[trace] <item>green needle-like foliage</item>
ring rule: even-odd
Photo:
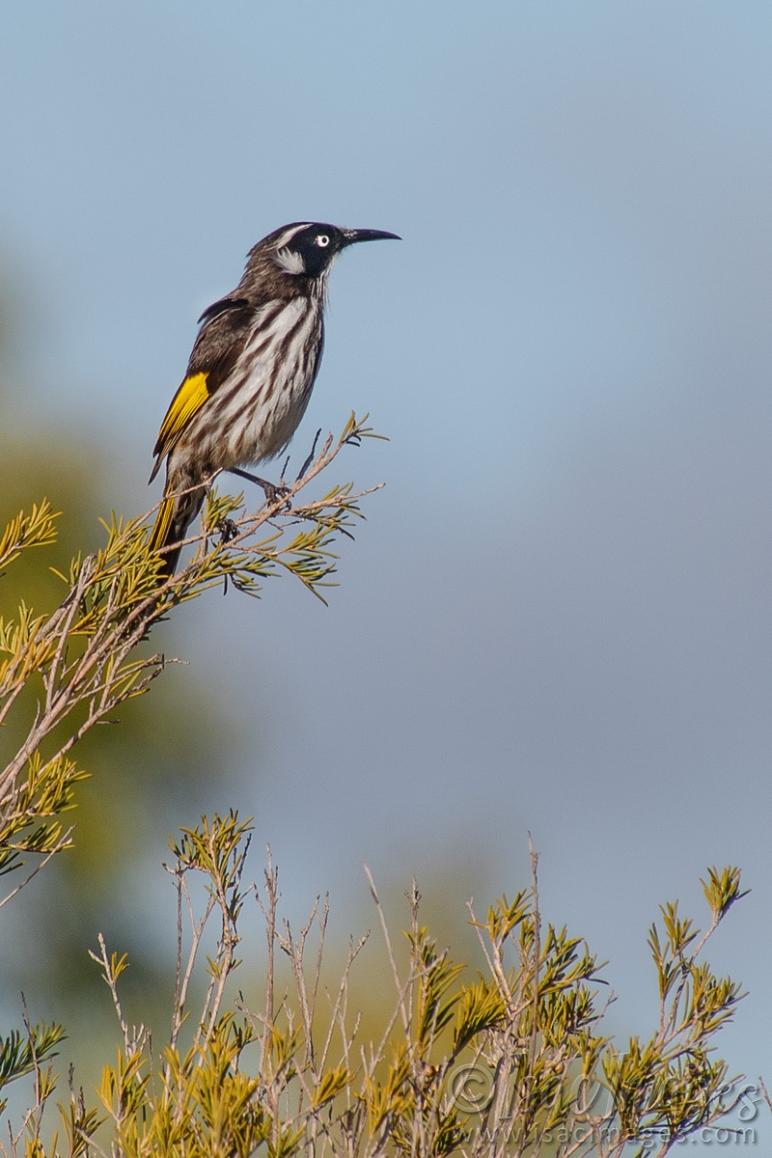
[[[163,580],[161,558],[148,548],[147,517],[127,520],[114,516],[103,523],[107,541],[91,557],[76,556],[61,579],[65,587],[60,604],[52,611],[35,611],[21,601],[13,618],[0,619],[0,729],[12,723],[22,742],[0,762],[0,874],[20,869],[34,857],[33,873],[71,843],[71,830],[65,818],[73,803],[73,787],[87,774],[70,755],[78,741],[128,700],[145,693],[170,660],[143,647],[154,627],[181,603],[194,599],[214,584],[231,582],[239,589],[259,595],[266,578],[283,572],[293,576],[318,597],[335,575],[334,545],[361,517],[360,498],[350,485],[332,487],[324,497],[308,501],[300,494],[345,448],[373,435],[365,421],[352,416],[337,440],[329,437],[304,474],[289,487],[287,497],[245,514],[242,496],[209,495],[201,533],[189,540],[195,549],[190,561],[171,579]],[[18,513],[0,534],[0,574],[26,551],[55,541],[56,514],[45,499],[28,514]]]
[[[685,979],[660,1002],[657,1026],[648,1040],[632,1039],[618,1050],[601,1031],[603,991],[598,962],[582,941],[548,923],[542,936],[537,882],[518,898],[518,922],[504,898],[481,924],[469,910],[486,965],[477,977],[439,948],[419,918],[420,898],[414,887],[410,901],[407,963],[398,966],[378,894],[372,889],[395,981],[392,1001],[364,1034],[360,1012],[349,1007],[352,971],[366,968],[361,956],[367,937],[351,945],[346,961],[330,971],[326,955],[327,910],[315,902],[304,926],[296,932],[280,917],[277,873],[269,859],[261,891],[244,879],[251,827],[232,812],[183,830],[166,868],[178,895],[176,985],[167,1040],[152,1042],[146,1026],[127,1024],[119,994],[127,955],[109,951],[102,937],[92,955],[110,991],[119,1030],[118,1056],[105,1063],[96,1097],[73,1088],[55,1112],[45,1113],[57,1085],[52,1070],[41,1065],[60,1042],[59,1028],[14,1034],[0,1051],[0,1081],[35,1072],[35,1099],[29,1118],[10,1154],[164,1156],[337,1155],[553,1155],[619,1158],[633,1148],[663,1155],[680,1142],[723,1118],[732,1107],[724,1062],[711,1059],[712,1039],[739,1000],[738,986],[717,977],[699,956],[727,910],[716,894],[711,923],[684,956],[683,941],[664,931],[656,933],[655,968],[677,961]],[[258,907],[267,933],[267,960],[240,961],[236,955],[241,921],[252,921]],[[218,924],[214,954],[206,958],[202,948],[210,920]],[[717,875],[740,895],[738,870],[728,868]],[[46,1137],[42,1125],[48,1117],[59,1122]]]
[[[23,1027],[0,1037],[0,1112],[9,1082],[30,1084],[28,1111],[0,1137],[0,1155],[228,1158],[242,1156],[339,1158],[537,1155],[619,1157],[634,1150],[663,1155],[733,1109],[725,1063],[714,1056],[714,1040],[742,997],[737,982],[715,974],[703,956],[706,945],[742,893],[738,868],[710,869],[702,883],[711,918],[703,932],[671,902],[648,934],[659,992],[651,1033],[617,1046],[603,1029],[610,996],[596,957],[581,938],[541,918],[535,850],[530,884],[490,905],[483,920],[468,906],[469,920],[479,942],[481,970],[474,972],[439,945],[422,918],[418,889],[411,887],[405,933],[406,964],[392,938],[374,881],[368,874],[394,993],[370,992],[373,1008],[353,1009],[351,979],[364,965],[365,936],[351,943],[344,963],[329,961],[326,905],[316,901],[304,926],[295,930],[280,916],[277,872],[269,860],[260,891],[244,881],[251,826],[231,811],[182,830],[166,868],[176,892],[177,928],[169,932],[178,951],[167,1035],[153,1041],[146,1024],[129,1024],[120,998],[128,954],[108,948],[102,935],[91,955],[107,987],[118,1025],[117,1048],[104,1063],[98,1092],[65,1086],[52,1066],[65,1034],[59,1025],[34,1026],[24,1008]],[[40,611],[23,603],[0,624],[0,735],[16,737],[0,764],[0,878],[11,883],[0,911],[38,872],[71,845],[75,785],[87,774],[73,751],[81,738],[128,701],[147,692],[170,661],[147,645],[158,623],[217,583],[259,596],[268,578],[287,573],[319,597],[335,576],[337,545],[362,515],[352,486],[336,484],[317,500],[300,493],[349,446],[375,434],[353,415],[337,440],[330,438],[285,495],[246,513],[243,496],[210,493],[189,562],[171,579],[148,546],[148,518],[106,520],[104,545],[93,555],[72,559],[58,606]],[[55,538],[56,514],[44,501],[13,518],[0,534],[0,575],[31,548],[48,546]],[[264,922],[266,957],[242,960],[242,926],[257,914]]]

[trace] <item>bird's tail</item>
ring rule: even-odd
[[[169,493],[168,489],[162,501],[150,536],[149,547],[163,555],[162,579],[166,579],[175,572],[181,551],[181,542],[185,537],[189,525],[203,506],[204,492],[202,488],[180,495]]]

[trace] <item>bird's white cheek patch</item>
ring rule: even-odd
[[[285,272],[296,275],[305,273],[305,266],[303,258],[299,252],[286,248],[279,248],[276,252],[274,260],[277,265]]]

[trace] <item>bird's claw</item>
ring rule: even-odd
[[[229,518],[224,518],[218,524],[217,529],[221,537],[221,541],[226,545],[239,535],[239,528],[235,521]]]
[[[290,488],[283,484],[274,484],[252,473],[236,467],[228,468],[228,472],[245,479],[256,485],[260,486],[264,493],[267,504],[271,505],[289,497],[291,493]],[[291,505],[287,503],[288,508]]]
[[[291,493],[290,487],[282,484],[273,484],[265,480],[261,480],[260,484],[264,492],[267,504],[272,505],[283,500],[287,500]],[[289,507],[290,503],[286,501],[286,506]]]

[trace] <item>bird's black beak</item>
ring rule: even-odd
[[[393,233],[381,230],[367,229],[343,229],[342,232],[344,239],[344,246],[360,242],[370,241],[382,239],[393,239],[402,240],[399,236]]]

